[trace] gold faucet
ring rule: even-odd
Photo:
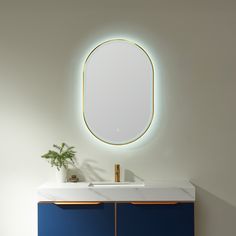
[[[120,165],[119,164],[115,164],[115,182],[120,182]]]

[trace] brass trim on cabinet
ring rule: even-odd
[[[70,201],[72,202],[68,201],[61,201],[63,202],[58,201],[57,202],[53,202],[54,204],[59,205],[98,205],[102,203],[100,202],[93,202],[95,201],[91,202],[87,201],[88,202],[79,202],[73,201],[75,202]]]
[[[174,205],[178,204],[178,202],[172,201],[163,201],[149,202],[144,202],[140,201],[138,202],[130,202],[131,204],[136,205]]]
[[[114,205],[114,236],[115,236],[119,235],[117,233],[117,202],[115,202]]]

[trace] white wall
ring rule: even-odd
[[[236,82],[236,46],[236,1],[137,1],[133,0],[119,1],[64,1],[60,0],[34,1],[0,1],[0,170],[0,236],[28,236],[37,235],[36,208],[35,193],[38,185],[54,177],[53,169],[39,157],[48,150],[52,144],[64,141],[76,146],[78,153],[78,160],[87,178],[108,180],[113,178],[113,164],[117,162],[146,181],[167,178],[189,178],[197,187],[196,222],[196,236],[235,236],[236,200],[235,173],[236,161],[235,154],[236,124],[235,90]],[[79,99],[81,91],[78,73],[82,59],[87,51],[96,41],[114,35],[125,35],[143,42],[148,48],[158,64],[158,96],[157,122],[148,138],[138,145],[123,149],[110,148],[95,141],[86,131],[80,117],[81,108]]]

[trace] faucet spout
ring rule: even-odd
[[[115,164],[115,182],[120,182],[120,165],[119,164]]]

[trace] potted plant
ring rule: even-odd
[[[65,143],[60,144],[62,145],[55,145],[54,143],[53,148],[54,146],[55,150],[50,150],[45,154],[41,156],[43,158],[48,160],[48,161],[51,165],[53,168],[55,166],[57,170],[57,181],[60,182],[66,182],[67,178],[67,172],[69,165],[75,165],[75,157],[76,151],[74,151],[74,147],[73,146],[69,146]]]

